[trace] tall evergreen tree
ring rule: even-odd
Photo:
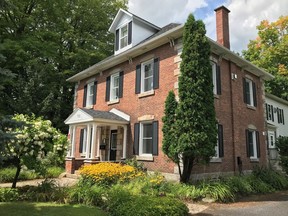
[[[162,150],[172,161],[178,164],[179,164],[179,159],[177,149],[177,143],[175,131],[175,116],[178,103],[175,97],[175,93],[172,91],[170,91],[167,97],[165,102],[165,106],[164,117],[162,118],[163,124],[162,132],[163,132]]]
[[[177,146],[178,156],[181,160],[177,161],[183,163],[183,169],[180,173],[180,181],[185,183],[189,181],[193,166],[198,163],[207,163],[214,154],[215,156],[215,147],[217,140],[216,121],[215,114],[213,88],[212,73],[212,68],[210,62],[210,47],[206,35],[205,37],[206,32],[204,23],[198,19],[197,22],[192,14],[190,14],[185,24],[183,35],[183,50],[181,55],[182,61],[180,66],[179,87],[179,104],[176,113],[176,121],[175,129],[177,140]]]

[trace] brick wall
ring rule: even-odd
[[[92,109],[107,111],[115,108],[131,116],[131,120],[128,128],[127,151],[128,157],[133,155],[133,145],[134,123],[138,122],[138,117],[146,115],[154,116],[154,120],[159,120],[159,155],[154,157],[154,162],[144,162],[145,166],[150,170],[174,173],[175,164],[169,162],[167,157],[161,152],[162,134],[162,118],[164,111],[164,102],[170,90],[174,90],[177,94],[177,80],[179,64],[176,48],[167,44],[133,59],[131,64],[127,61],[119,65],[101,73],[83,80],[79,84],[78,89],[76,107],[82,107],[83,99],[84,86],[89,79],[94,78],[98,81],[97,94],[97,102]],[[196,166],[192,173],[215,172],[232,172],[237,171],[237,163],[236,158],[241,157],[243,164],[243,169],[251,169],[255,163],[250,162],[250,158],[246,157],[246,146],[245,129],[247,129],[249,124],[253,124],[260,133],[261,153],[260,161],[256,164],[265,164],[266,160],[266,153],[265,138],[262,133],[264,129],[262,87],[262,83],[259,78],[250,74],[257,86],[258,98],[257,97],[258,105],[255,110],[247,107],[243,100],[243,90],[242,77],[249,73],[225,59],[220,59],[215,55],[221,65],[221,72],[222,94],[214,98],[215,102],[216,116],[219,123],[223,125],[224,135],[224,158],[222,158],[222,162],[212,163],[208,166]],[[159,73],[159,89],[155,89],[155,94],[147,97],[139,98],[135,91],[135,74],[136,65],[140,64],[146,57],[160,58]],[[106,82],[106,78],[113,72],[124,70],[124,75],[123,96],[117,104],[109,105],[105,102]],[[238,78],[235,80],[231,80],[231,73],[237,74]]]

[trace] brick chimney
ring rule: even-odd
[[[221,44],[225,47],[229,49],[230,49],[230,45],[229,30],[229,15],[228,15],[230,11],[224,6],[220,6],[214,10],[216,13],[216,26],[217,42]]]

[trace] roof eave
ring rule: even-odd
[[[274,95],[267,92],[265,92],[265,96],[278,102],[284,104],[288,106],[288,101],[278,97]]]
[[[220,56],[235,63],[240,67],[257,76],[262,78],[267,81],[268,80],[270,80],[274,78],[274,76],[260,68],[243,58],[225,47],[221,45],[215,41],[207,37],[211,47],[211,51],[214,52]]]

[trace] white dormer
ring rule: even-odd
[[[142,41],[146,39],[160,30],[160,28],[137,16],[133,14],[122,9],[120,9],[114,19],[109,29],[109,31],[115,34],[115,41],[114,50],[115,50],[114,54],[116,55],[136,45]]]

